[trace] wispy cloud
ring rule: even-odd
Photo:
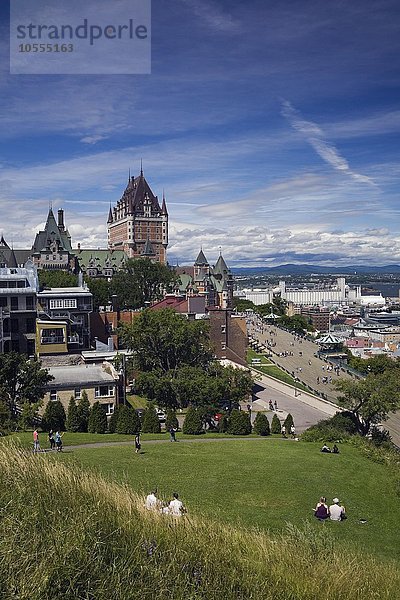
[[[191,8],[196,16],[197,16],[210,27],[215,30],[225,32],[233,32],[239,30],[239,23],[230,14],[221,11],[219,7],[213,2],[202,0],[181,0],[181,2]]]
[[[325,138],[324,131],[315,123],[304,119],[299,111],[287,100],[282,100],[282,114],[289,122],[293,129],[300,132],[323,160],[336,170],[350,177],[356,181],[367,184],[376,188],[376,183],[369,177],[361,174],[351,169],[347,160],[342,156],[334,145],[329,143]]]

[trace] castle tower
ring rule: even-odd
[[[161,208],[157,196],[154,195],[144,176],[142,168],[139,177],[129,177],[128,184],[122,196],[114,207],[110,209],[107,221],[108,239],[108,249],[113,250],[123,250],[129,258],[149,257],[149,248],[151,248],[153,259],[163,264],[166,264],[166,251],[168,244],[168,216],[165,198],[164,195]]]

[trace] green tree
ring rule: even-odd
[[[123,325],[120,330],[122,340],[126,347],[134,351],[135,366],[141,371],[156,371],[163,373],[175,370],[184,365],[203,367],[210,363],[213,356],[210,346],[208,325],[202,320],[190,321],[170,308],[157,310],[144,310],[136,317],[131,325]]]
[[[20,415],[19,422],[23,430],[25,431],[29,428],[35,426],[39,419],[38,411],[42,403],[43,402],[34,403],[24,402],[22,406],[22,410]]]
[[[270,435],[270,427],[268,419],[266,415],[260,412],[258,412],[254,421],[253,428],[254,433],[261,436],[266,436]]]
[[[284,422],[284,426],[286,430],[287,433],[290,433],[290,430],[291,428],[294,424],[293,416],[291,414],[289,412]]]
[[[116,294],[121,308],[130,309],[140,308],[145,306],[149,303],[162,298],[165,290],[175,279],[175,275],[168,267],[157,262],[153,262],[147,258],[142,258],[138,259],[128,259],[120,271],[114,275],[110,288],[112,294]]]
[[[274,413],[271,424],[271,433],[274,434],[280,434],[282,429],[280,421],[277,415]]]
[[[65,410],[62,404],[59,400],[54,401],[48,401],[42,419],[42,430],[47,431],[53,430],[64,431],[65,429],[65,425],[66,417]]]
[[[75,399],[73,396],[71,396],[68,407],[67,413],[66,428],[68,432],[78,432],[80,428],[80,420],[78,415],[78,411]]]
[[[194,407],[189,407],[185,417],[182,430],[184,434],[191,435],[196,435],[203,434],[204,432],[202,415],[200,414],[199,410]]]
[[[77,405],[77,409],[79,424],[79,432],[88,432],[88,423],[91,409],[90,404],[86,390],[84,390],[79,401]]]
[[[29,359],[26,355],[13,352],[0,354],[0,396],[3,400],[8,408],[11,417],[15,419],[16,415],[17,407],[22,407],[25,401],[30,404],[39,402],[43,397],[45,393],[47,383],[54,379],[47,370],[41,368],[41,362],[36,359]]]
[[[116,433],[116,429],[117,425],[119,411],[122,405],[119,405],[115,406],[114,411],[111,416],[108,422],[108,429],[109,433]]]
[[[40,269],[38,272],[38,276],[41,289],[46,288],[55,288],[74,287],[78,285],[78,276],[65,271],[57,270],[51,271],[53,270]]]
[[[171,409],[168,409],[166,413],[165,429],[168,431],[172,428],[177,429],[179,428],[179,423],[175,411]]]
[[[371,427],[386,420],[390,412],[400,408],[400,379],[397,369],[390,369],[376,375],[370,374],[364,379],[359,381],[347,380],[340,380],[335,383],[335,387],[342,394],[337,398],[340,405],[352,413],[358,431],[362,436],[366,436],[370,431]]]
[[[134,434],[140,431],[141,424],[140,419],[136,411],[131,407],[126,405],[122,405],[119,409],[116,427],[116,433],[121,434]]]
[[[150,404],[146,410],[144,411],[142,425],[142,433],[160,433],[161,429],[160,422],[156,410],[154,406]]]
[[[251,433],[252,429],[249,412],[247,412],[236,409],[233,409],[230,414],[228,430],[228,433],[235,435],[247,435]]]
[[[256,311],[257,308],[252,301],[236,297],[234,297],[233,300],[233,308],[239,313],[245,312],[247,310],[251,310]]]
[[[229,417],[227,413],[223,413],[219,420],[218,427],[219,434],[220,433],[227,433],[229,428]]]
[[[9,411],[5,403],[4,402],[0,400],[0,434],[3,434],[7,432],[10,426],[10,416]]]
[[[108,305],[110,302],[110,283],[107,279],[103,278],[93,278],[86,276],[85,281],[89,289],[93,296],[93,310],[98,311],[99,307]]]
[[[93,404],[90,413],[88,423],[88,433],[95,433],[104,434],[107,430],[107,418],[105,410],[98,401]]]

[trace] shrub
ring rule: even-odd
[[[88,432],[88,424],[90,413],[91,408],[90,407],[90,403],[86,391],[84,390],[80,399],[77,405],[77,409],[79,422],[79,432]]]
[[[274,413],[271,424],[271,433],[274,434],[280,434],[282,428],[278,416]]]
[[[351,436],[357,433],[356,426],[350,412],[338,413],[331,418],[319,421],[317,424],[310,427],[301,436],[303,441],[308,441],[312,442],[316,441],[321,442],[329,441],[330,442],[347,440]]]
[[[171,428],[178,429],[179,427],[179,423],[175,411],[171,409],[168,409],[166,415],[165,427],[167,431],[171,429]]]
[[[283,424],[285,428],[287,433],[290,433],[291,428],[294,424],[294,421],[292,416],[289,412]]]
[[[20,425],[25,432],[28,428],[36,426],[39,418],[38,415],[39,403],[35,403],[23,402],[21,414],[19,420]],[[2,409],[0,405],[0,428],[1,430],[1,424],[5,418],[5,423],[8,419],[7,418],[9,414],[7,408],[4,404]],[[3,418],[1,415],[2,410],[3,412]]]
[[[67,414],[66,427],[67,431],[72,432],[78,432],[80,424],[79,422],[78,411],[75,400],[73,396],[71,396],[69,403]]]
[[[253,427],[253,431],[258,435],[262,436],[266,436],[270,435],[270,427],[268,419],[266,415],[260,412],[258,412],[255,419]]]
[[[149,405],[145,411],[143,416],[142,429],[142,433],[161,433],[161,428],[160,424],[156,410],[153,405]]]
[[[108,422],[108,429],[109,433],[115,433],[117,424],[118,416],[121,405],[118,405],[114,407],[114,411],[111,416]]]
[[[93,404],[90,413],[88,423],[88,433],[97,433],[104,434],[107,429],[107,418],[106,413],[104,409],[98,401]]]
[[[140,431],[141,423],[138,414],[134,411],[132,407],[125,405],[121,405],[118,411],[118,416],[116,426],[116,433],[121,434],[134,434]]]
[[[202,417],[200,413],[197,409],[193,407],[189,407],[184,421],[182,430],[184,434],[193,435],[198,435],[204,433],[203,425],[203,421]]]
[[[65,426],[66,416],[64,408],[61,402],[59,400],[55,401],[49,401],[46,406],[44,414],[42,418],[42,427],[44,431],[56,430],[63,431],[65,430]]]
[[[249,413],[235,409],[231,411],[228,429],[228,433],[235,435],[247,435],[251,433],[252,429]]]
[[[219,433],[227,433],[229,426],[229,418],[227,414],[225,412],[220,419],[218,425],[218,429]]]

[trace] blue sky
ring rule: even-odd
[[[129,168],[138,175],[141,158],[148,182],[159,198],[164,188],[170,217],[170,245],[167,253],[171,263],[192,263],[201,245],[210,261],[217,258],[220,246],[230,266],[268,266],[290,262],[331,265],[400,263],[400,142],[400,6],[397,0],[333,0],[329,2],[293,0],[152,0],[152,73],[148,75],[92,76],[9,75],[8,3],[1,3],[0,126],[0,230],[16,248],[30,247],[36,232],[45,222],[49,205],[65,209],[65,219],[76,246],[105,248],[108,207],[119,199],[125,187]]]

